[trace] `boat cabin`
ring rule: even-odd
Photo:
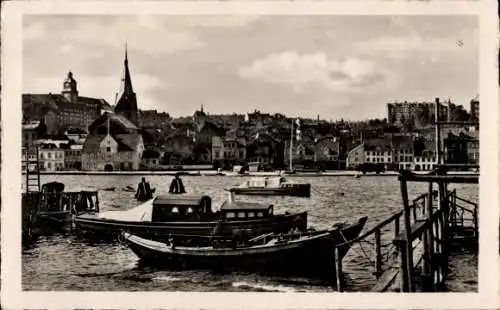
[[[249,179],[246,183],[246,187],[257,188],[274,188],[281,187],[281,184],[285,183],[286,179],[283,177],[263,177],[259,178],[253,178]]]
[[[239,201],[225,201],[221,207],[221,217],[226,220],[235,220],[252,219],[272,217],[273,215],[273,205],[269,205],[256,203],[243,202]]]
[[[200,195],[185,195],[171,194],[169,195],[161,195],[156,197],[153,202],[152,211],[152,222],[162,222],[176,220],[198,220],[208,218],[214,215],[211,208],[211,197]]]

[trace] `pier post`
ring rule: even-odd
[[[409,291],[414,291],[413,280],[413,251],[411,235],[410,210],[407,187],[407,180],[403,177],[400,181],[401,190],[403,203],[403,216],[404,226],[406,251],[405,252],[407,257],[406,260],[407,267],[406,268],[406,272],[408,280],[408,287]]]
[[[427,230],[428,237],[427,238],[427,244],[423,245],[427,248],[427,257],[429,270],[429,274],[434,278],[435,270],[433,261],[434,245],[434,235],[433,233],[434,225],[432,221],[433,217],[433,183],[429,182],[428,190],[427,203],[427,219],[429,226]]]
[[[407,257],[408,259],[407,252],[407,240],[401,240],[399,244],[400,262],[400,292],[410,292],[410,289],[409,284],[410,280],[408,276],[407,267]]]
[[[376,278],[378,279],[382,273],[382,263],[381,244],[381,234],[380,229],[376,229],[374,233],[375,239],[375,268]]]
[[[394,226],[394,238],[398,237],[398,236],[400,232],[400,216],[397,216],[394,220],[395,225]]]
[[[439,182],[439,209],[442,211],[438,219],[440,228],[440,242],[441,240],[440,254],[441,258],[440,262],[442,270],[443,275],[448,270],[447,261],[447,247],[446,242],[448,241],[447,230],[447,218],[448,214],[447,209],[447,204],[446,187],[444,182]]]
[[[342,268],[342,260],[339,247],[335,247],[334,252],[335,270],[335,274],[337,290],[339,292],[343,292],[344,290]]]
[[[424,250],[423,261],[423,268],[421,276],[421,287],[424,293],[425,292],[429,292],[430,290],[430,285],[429,283],[432,276],[430,265],[432,263],[430,262],[428,232],[424,232],[423,235],[423,246]],[[432,229],[432,225],[429,225],[430,229]]]
[[[414,199],[412,206],[410,206],[412,211],[413,218],[413,222],[416,222],[417,220],[417,203]]]
[[[477,207],[474,207],[473,214],[473,222],[474,234],[473,238],[477,240],[478,238],[478,229],[479,231],[478,224],[478,220]]]

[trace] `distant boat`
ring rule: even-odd
[[[240,268],[267,272],[280,271],[289,274],[306,274],[321,278],[325,277],[331,280],[335,274],[334,251],[335,246],[339,246],[341,259],[347,253],[351,246],[348,242],[358,237],[366,223],[367,217],[363,217],[351,224],[339,224],[328,230],[301,233],[291,232],[283,234],[269,233],[250,239],[246,239],[241,235],[235,235],[232,240],[215,242],[209,246],[195,247],[176,245],[174,240],[164,243],[142,238],[126,232],[122,234],[124,240],[132,251],[146,264],[159,265],[165,266],[170,268],[195,269],[199,268],[226,269]]]
[[[236,187],[231,188],[228,190],[238,195],[274,195],[287,196],[306,197],[310,197],[310,189],[311,187],[309,183],[297,183],[288,181],[283,177],[254,177]]]
[[[116,189],[116,187],[110,187],[108,188],[104,188],[101,190],[106,191],[115,191]]]

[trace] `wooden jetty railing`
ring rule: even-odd
[[[371,290],[379,292],[394,289],[399,279],[399,291],[403,292],[426,291],[438,291],[441,287],[445,275],[447,271],[447,241],[468,230],[472,241],[477,242],[478,232],[478,204],[457,196],[456,189],[449,191],[446,186],[451,182],[464,183],[476,183],[479,178],[465,175],[416,175],[402,172],[399,178],[401,185],[401,189],[404,208],[388,217],[355,239],[337,246],[336,250],[346,244],[350,245],[368,243],[372,245],[371,255],[367,254],[363,248],[363,256],[369,260],[377,281]],[[407,180],[429,182],[428,191],[410,201],[408,197]],[[342,276],[343,264],[341,260],[335,259],[337,291],[344,291]],[[433,190],[433,183],[437,183],[438,190]]]
[[[389,216],[356,238],[347,242],[337,245],[336,251],[343,246],[356,244],[367,243],[371,245],[370,255],[362,248],[362,255],[366,258],[370,260],[371,268],[373,268],[373,274],[377,280],[381,279],[385,272],[384,268],[387,263],[391,263],[390,259],[395,257],[397,248],[393,244],[392,240],[400,235],[403,228],[401,220],[403,213],[403,209]],[[424,211],[422,207],[428,199],[427,194],[422,194],[412,200],[411,211],[412,216],[411,221],[416,222]],[[342,275],[343,263],[341,260],[335,259],[336,271],[336,277],[335,281],[340,292],[344,290]],[[431,199],[437,195],[434,192]],[[367,257],[373,255],[373,259]],[[335,255],[336,258],[340,256]],[[388,265],[389,269],[392,267]]]

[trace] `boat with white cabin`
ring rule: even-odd
[[[268,195],[287,196],[306,197],[310,197],[310,189],[311,187],[309,183],[299,183],[288,181],[283,175],[278,177],[254,177],[247,180],[238,186],[229,189],[230,192],[239,195]]]

